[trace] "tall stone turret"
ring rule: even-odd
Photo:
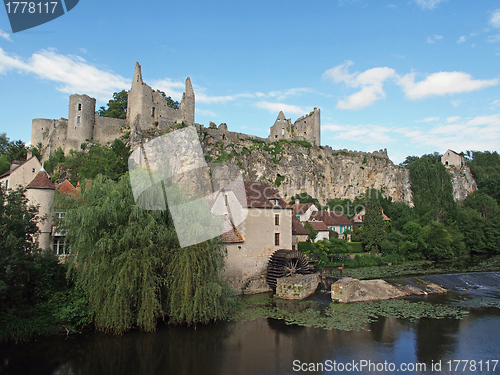
[[[92,141],[95,119],[95,113],[96,99],[92,98],[87,95],[81,95],[75,94],[70,96],[68,119],[67,137],[65,151],[66,155],[70,149],[80,150],[80,143]]]
[[[180,107],[182,114],[182,119],[185,123],[190,124],[194,124],[195,102],[195,97],[191,82],[190,77],[188,77],[185,82],[185,92],[183,95]]]
[[[39,217],[45,217],[45,220],[37,224],[40,231],[39,240],[40,249],[51,249],[51,234],[52,230],[53,208],[55,190],[55,186],[50,179],[48,173],[44,170],[42,165],[42,168],[31,182],[26,187],[26,196],[31,204],[35,205],[39,205]]]

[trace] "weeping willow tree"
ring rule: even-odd
[[[117,182],[99,176],[85,187],[78,198],[62,197],[59,204],[66,209],[65,227],[71,255],[70,274],[86,293],[97,330],[119,334],[135,327],[145,331],[154,331],[159,318],[174,323],[205,323],[225,317],[230,303],[229,290],[220,277],[224,256],[219,240],[215,239],[185,248],[180,248],[173,222],[168,210],[144,210],[135,205],[129,178],[127,174]]]

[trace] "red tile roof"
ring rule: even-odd
[[[56,185],[55,186],[57,190],[67,195],[77,196],[79,193],[77,189],[67,180],[64,180],[63,182]]]
[[[243,183],[244,191],[241,190],[242,185],[237,183],[234,187],[226,188],[226,190],[232,190],[242,205],[243,207],[254,208],[280,208],[289,209],[291,208],[279,195],[275,190],[265,183],[244,181]],[[246,194],[246,203],[244,198]]]
[[[242,237],[228,216],[229,215],[224,215],[223,218],[223,232],[221,235],[222,239],[224,243],[240,243],[244,242],[243,238]]]
[[[337,226],[352,225],[352,221],[347,218],[342,212],[338,211],[334,211],[330,212],[326,211],[317,211],[312,213],[311,218],[313,220],[319,221],[323,221],[327,226]]]
[[[314,204],[312,203],[307,203],[303,204],[295,204],[291,207],[293,208],[295,214],[303,214]]]
[[[33,180],[26,186],[26,189],[51,189],[55,190],[55,186],[50,179],[49,175],[48,174],[45,170],[40,170]]]
[[[314,230],[319,231],[329,231],[329,229],[326,224],[322,221],[308,221],[309,225],[310,223],[314,229]]]
[[[292,235],[308,235],[308,233],[305,229],[302,224],[295,215],[292,215]]]

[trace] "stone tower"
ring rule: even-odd
[[[96,99],[92,98],[87,95],[81,95],[75,94],[70,96],[68,119],[67,138],[65,150],[66,155],[70,149],[80,150],[80,143],[92,141],[95,119],[95,113]]]
[[[26,196],[31,204],[35,205],[39,205],[39,217],[45,217],[46,219],[37,225],[40,231],[39,240],[40,249],[51,249],[51,243],[52,222],[53,214],[53,207],[55,191],[55,187],[46,171],[42,168],[31,182],[26,187]]]
[[[190,77],[188,77],[185,82],[185,89],[179,109],[180,109],[183,117],[183,121],[188,124],[194,124],[195,102],[195,97],[191,82]]]

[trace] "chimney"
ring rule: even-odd
[[[300,202],[299,199],[295,199],[295,203],[297,206]]]
[[[330,213],[330,206],[327,206],[327,212]]]

